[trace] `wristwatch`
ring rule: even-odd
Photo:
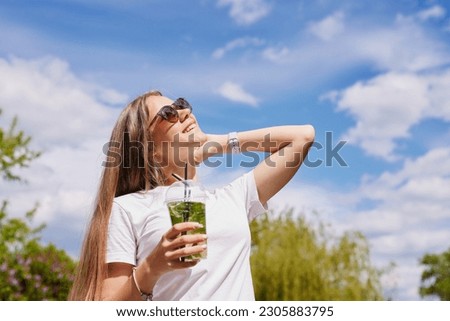
[[[240,153],[241,149],[240,148],[239,141],[237,136],[237,132],[230,132],[228,135],[228,147],[234,155],[235,154]]]

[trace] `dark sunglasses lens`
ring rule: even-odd
[[[170,106],[166,106],[162,108],[160,113],[163,118],[168,121],[172,123],[174,123],[178,121],[178,113],[175,109]]]
[[[192,110],[192,108],[190,104],[183,98],[178,98],[174,103],[173,105],[177,107],[179,109],[187,109]]]

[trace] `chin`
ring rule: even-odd
[[[187,136],[188,140],[192,139],[192,137],[194,138],[193,142],[201,142],[205,140],[206,140],[206,135],[199,127],[195,127],[194,129],[187,133],[186,134],[186,138]]]
[[[198,127],[194,129],[194,141],[198,142],[203,143],[206,141],[207,137],[205,133]]]

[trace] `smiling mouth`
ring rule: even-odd
[[[191,131],[196,127],[195,123],[190,124],[189,127],[188,125],[184,131],[183,129],[183,133],[187,133]]]

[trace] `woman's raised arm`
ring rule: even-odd
[[[295,125],[291,126],[283,126],[271,127],[247,131],[237,132],[237,137],[239,141],[241,152],[257,151],[271,153],[266,159],[258,164],[254,170],[255,181],[257,186],[260,202],[264,204],[287,184],[297,171],[304,160],[314,140],[315,134],[314,126],[309,125]],[[207,135],[207,141],[197,151],[195,157],[197,162],[203,161],[209,157],[225,151],[229,151],[227,147],[228,139],[228,135]]]
[[[314,140],[315,133],[314,128],[310,125],[300,125],[298,126],[282,126],[266,128],[238,133],[238,138],[242,147],[242,151],[260,151],[269,152],[270,154],[265,160],[258,164],[254,170],[255,179],[260,201],[263,205],[273,196],[285,186],[295,174],[306,157],[308,151]]]

